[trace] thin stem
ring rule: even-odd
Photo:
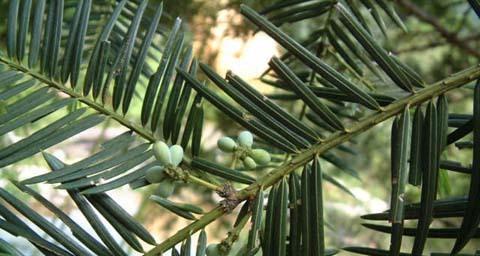
[[[232,161],[230,165],[230,169],[235,169],[236,167],[237,162],[239,158],[239,156],[235,153],[234,152]]]
[[[313,146],[298,154],[288,162],[260,178],[254,183],[238,192],[237,197],[240,201],[250,199],[255,196],[261,187],[266,188],[273,185],[284,177],[300,167],[311,161],[314,155],[319,155],[349,140],[353,137],[402,112],[405,107],[413,107],[421,104],[437,96],[462,86],[474,80],[480,78],[480,64],[452,75],[421,90],[416,93],[397,101],[382,109],[382,112],[377,112],[359,122],[345,131],[341,131],[333,134],[326,140]],[[225,213],[219,206],[210,212],[204,215],[197,221],[187,226],[165,241],[144,255],[155,255],[182,241],[188,236],[201,229],[223,215]]]
[[[158,140],[154,137],[153,133],[138,125],[127,120],[124,116],[119,114],[112,110],[106,108],[100,104],[89,98],[84,96],[77,92],[72,89],[66,87],[62,84],[47,77],[35,71],[31,70],[8,59],[0,57],[0,61],[14,69],[15,69],[29,75],[54,88],[85,104],[99,112],[110,117],[131,130],[138,134],[142,137],[152,142]]]
[[[397,3],[415,16],[420,20],[429,24],[447,41],[465,52],[478,58],[480,58],[480,51],[479,51],[471,46],[466,42],[461,40],[456,33],[450,31],[445,28],[438,19],[428,13],[424,10],[419,7],[412,2],[408,0],[398,0]]]
[[[185,178],[190,182],[196,184],[210,189],[216,191],[220,191],[221,189],[222,188],[218,186],[202,179],[197,177],[190,174],[187,174]]]
[[[101,113],[115,120],[145,139],[151,142],[155,142],[157,140],[152,132],[134,123],[127,120],[124,116],[119,114],[112,110],[108,109],[104,106],[87,97],[86,97],[72,89],[68,88],[62,84],[47,77],[42,74],[23,66],[8,59],[0,57],[0,61],[14,69],[31,76],[39,80],[47,85],[56,89],[83,103]],[[186,178],[192,182],[215,190],[219,187],[194,176],[188,175]],[[186,165],[186,168],[190,168],[190,164],[191,160],[185,156],[182,165]]]
[[[366,79],[358,74],[357,73],[357,72],[333,51],[331,49],[327,49],[327,52],[331,55],[341,64],[356,78],[368,88],[371,90],[375,90],[375,87]]]
[[[244,228],[251,216],[251,212],[250,211],[244,216],[243,216],[239,223],[235,226],[229,231],[227,236],[221,243],[225,249],[224,253],[228,253],[232,247],[233,243],[237,241],[240,233]]]

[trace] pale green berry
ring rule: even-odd
[[[236,149],[237,145],[235,141],[232,138],[228,137],[223,137],[217,141],[217,144],[220,149],[225,152],[232,152]]]
[[[257,164],[262,165],[268,164],[271,160],[270,154],[266,151],[262,149],[254,149],[249,152],[249,155],[254,159]]]
[[[167,198],[172,195],[175,187],[173,180],[169,179],[167,179],[158,184],[158,185],[154,193],[154,194],[163,198]]]
[[[170,150],[167,144],[161,141],[157,141],[153,146],[153,151],[156,158],[162,165],[167,166],[165,165],[170,165],[172,164]]]
[[[257,165],[253,158],[249,157],[246,157],[243,161],[244,165],[247,169],[251,169],[256,168]]]
[[[148,182],[153,183],[158,183],[165,179],[167,177],[164,171],[164,167],[160,166],[153,166],[146,171],[145,177]]]
[[[206,251],[206,255],[209,256],[219,256],[221,255],[220,248],[219,244],[211,244],[207,246]]]
[[[177,166],[182,162],[183,158],[184,152],[182,147],[178,145],[174,145],[172,146],[171,146],[169,150],[170,150],[171,161],[172,165],[176,167]]]
[[[253,144],[253,134],[248,131],[244,131],[240,133],[237,140],[241,147],[251,148],[251,147]]]

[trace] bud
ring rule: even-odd
[[[166,175],[162,166],[153,166],[146,171],[145,177],[148,182],[153,183],[158,183],[162,181],[162,180],[166,178]]]
[[[253,144],[253,135],[248,131],[244,131],[239,134],[238,139],[239,144],[243,147],[250,148]]]
[[[245,168],[250,169],[256,168],[257,165],[255,161],[250,157],[246,157],[243,161],[243,163],[245,167]]]
[[[266,151],[262,149],[253,149],[255,150],[250,150],[252,151],[248,154],[255,160],[256,163],[260,165],[264,165],[268,164],[271,160],[270,154]]]
[[[156,158],[161,164],[165,166],[168,165],[172,164],[171,159],[170,151],[168,145],[165,143],[161,141],[158,141],[154,143],[153,147],[153,151]]]
[[[217,143],[218,146],[222,151],[227,152],[233,152],[237,146],[236,142],[231,138],[229,137],[224,137],[220,139],[219,139]]]
[[[169,148],[171,160],[172,165],[176,167],[177,166],[182,162],[183,158],[184,152],[182,147],[178,145],[174,145]]]
[[[163,198],[167,198],[172,195],[175,187],[173,180],[169,179],[167,179],[160,183],[159,183],[157,188],[154,193],[154,194]]]

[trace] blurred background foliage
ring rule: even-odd
[[[466,0],[444,0],[440,1],[418,0],[397,0],[397,10],[409,30],[405,33],[395,26],[388,24],[388,37],[381,36],[381,31],[373,31],[386,48],[422,75],[429,84],[450,74],[478,63],[480,55],[480,22]],[[270,0],[164,0],[164,6],[171,19],[163,20],[169,27],[176,16],[183,18],[188,40],[194,45],[194,54],[200,61],[210,64],[222,75],[230,69],[268,94],[273,88],[263,85],[258,78],[267,67],[267,63],[272,55],[279,55],[282,51],[273,40],[261,33],[255,33],[254,28],[239,15],[239,4],[245,3],[258,10],[276,1]],[[382,211],[388,208],[390,191],[390,141],[389,134],[391,123],[386,122],[359,136],[349,146],[359,155],[340,154],[341,160],[356,170],[360,175],[359,181],[329,165],[325,165],[326,172],[335,176],[350,188],[355,198],[328,184],[325,187],[326,217],[330,227],[327,231],[327,244],[331,247],[340,247],[353,244],[374,247],[388,248],[389,236],[362,228],[359,216],[363,214]],[[146,201],[153,188],[133,192],[126,186],[111,195],[137,216],[160,241],[188,223]],[[92,129],[48,150],[69,162],[77,161],[96,151],[101,142],[123,132],[124,128],[112,121],[103,128]],[[207,103],[206,108],[206,127],[203,138],[202,154],[223,161],[223,155],[216,147],[216,141],[223,135],[236,136],[240,128]],[[0,172],[0,180],[30,177],[46,171],[46,164],[39,158],[34,157]],[[190,187],[182,186],[176,188],[175,197],[179,200],[201,205],[208,210],[219,200],[208,191],[197,191]],[[469,181],[467,175],[449,172],[448,178],[455,181],[455,186],[451,185],[446,178],[441,179],[441,191],[440,198],[466,194]],[[448,94],[451,113],[469,113],[472,108],[472,94],[470,89],[460,89]],[[311,30],[322,26],[325,18],[318,18],[285,25],[281,28],[300,41],[304,40]],[[234,213],[207,227],[210,242],[215,242],[225,237],[234,220]],[[0,138],[1,144],[6,145],[45,125],[47,118],[23,129]],[[68,212],[72,205],[64,200],[65,192],[39,187],[43,194]],[[460,150],[451,144],[445,154],[447,158],[450,154],[470,165],[471,151]],[[452,246],[453,240],[429,239],[427,247],[435,248],[439,251],[448,251]],[[418,201],[420,190],[407,187],[407,201]],[[0,16],[7,17],[8,0],[1,0],[0,5]],[[435,226],[459,226],[459,220],[436,222]],[[0,40],[6,41],[6,21],[0,24]],[[301,107],[287,103],[293,113],[300,114]],[[404,246],[409,249],[414,239],[405,238]],[[478,243],[471,243],[466,251],[480,247]],[[10,186],[4,181],[0,186]]]

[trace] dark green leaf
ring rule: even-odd
[[[13,59],[16,55],[17,39],[17,31],[18,13],[20,5],[20,1],[18,0],[12,0],[9,4],[7,31],[7,46],[8,56]]]
[[[227,72],[227,76],[226,77],[227,81],[241,93],[256,105],[282,124],[286,126],[289,130],[293,131],[311,143],[317,142],[319,138],[314,130],[306,125],[295,117],[290,113],[282,108],[274,102],[266,97],[239,77],[231,72]]]
[[[126,87],[125,94],[123,100],[122,110],[124,114],[127,112],[134,93],[135,91],[136,85],[142,69],[145,63],[145,59],[157,29],[157,27],[161,17],[163,9],[163,2],[156,8],[155,15],[151,21],[150,20],[150,25],[146,35],[145,35],[140,47],[140,51],[137,55],[134,65],[133,70],[132,70]]]
[[[129,27],[126,35],[122,42],[122,46],[113,65],[111,69],[110,73],[115,76],[115,85],[113,89],[113,95],[112,106],[115,111],[120,105],[121,100],[124,93],[127,76],[128,69],[134,46],[134,44],[143,14],[147,6],[148,0],[144,0],[140,2],[140,3]],[[110,82],[107,77],[106,85],[108,85]],[[106,86],[104,90],[108,89]],[[105,96],[103,101],[105,103]]]
[[[431,238],[436,238],[449,239],[456,238],[457,234],[459,233],[460,229],[454,228],[432,228],[430,229],[429,230],[428,237]],[[370,229],[371,229],[385,233],[392,233],[391,227],[389,226],[378,225],[372,224],[361,224],[364,226]],[[405,228],[401,231],[403,231],[402,235],[407,236],[415,236],[416,234],[416,229],[414,228]],[[480,235],[480,231],[477,227],[474,237],[479,239]]]
[[[257,236],[262,224],[263,208],[264,197],[263,188],[260,188],[260,189],[257,194],[252,208],[252,216],[251,220],[252,224],[249,232],[247,246],[247,253],[250,254],[257,246]]]
[[[267,125],[273,130],[278,131],[278,133],[287,139],[292,142],[297,146],[301,148],[307,148],[310,144],[305,139],[297,135],[287,127],[264,111],[262,110],[260,106],[256,106],[250,99],[243,95],[234,87],[229,84],[212,70],[211,68],[204,64],[200,64],[201,68],[208,77],[220,88],[225,92],[240,105],[247,110],[254,116],[263,122]]]
[[[154,201],[163,207],[181,217],[191,220],[196,220],[195,216],[193,216],[190,212],[180,208],[174,203],[168,200],[158,196],[154,195],[150,196],[150,199]]]
[[[391,212],[392,232],[390,248],[390,252],[394,255],[398,256],[400,252],[402,239],[402,234],[404,218],[405,187],[408,179],[408,166],[410,134],[410,116],[409,109],[405,108],[397,123],[392,126],[392,148],[391,152],[392,162],[391,180],[392,185],[391,202]]]
[[[314,156],[313,162],[309,178],[311,195],[310,194],[309,206],[311,221],[311,227],[312,231],[311,235],[312,247],[313,255],[325,255],[324,226],[324,218],[323,197],[322,172],[319,160],[317,156]]]
[[[310,214],[311,212],[310,206],[313,204],[309,203],[313,200],[311,192],[311,184],[310,180],[311,166],[306,165],[303,170],[301,178],[301,212],[302,226],[301,230],[302,238],[302,250],[303,255],[313,255],[313,246],[311,236],[313,235],[312,233],[313,217],[315,217]]]
[[[35,66],[37,62],[40,50],[41,33],[43,24],[43,18],[46,2],[45,0],[39,0],[35,2],[35,8],[32,30],[31,35],[29,55],[28,63],[29,69]]]
[[[150,77],[148,85],[146,90],[145,95],[142,106],[141,116],[141,120],[143,127],[147,124],[151,116],[152,108],[156,98],[157,92],[160,82],[166,71],[168,61],[174,53],[172,53],[176,37],[181,25],[181,20],[177,18],[171,30],[169,35],[158,67],[156,72]]]
[[[49,235],[57,241],[62,245],[73,253],[77,255],[89,255],[91,254],[69,236],[56,227],[35,211],[30,208],[25,204],[4,189],[0,188],[0,197],[6,201],[13,207],[34,223],[38,226]]]
[[[12,235],[22,237],[26,239],[36,246],[38,249],[47,255],[51,254],[60,256],[67,255],[73,255],[68,251],[49,242],[41,237],[32,230],[26,230],[14,224],[5,221],[0,219],[0,229],[4,230]]]
[[[66,214],[47,199],[32,189],[20,183],[13,181],[14,185],[18,187],[23,192],[27,193],[33,197],[44,206],[53,213],[68,227],[69,227],[72,233],[76,238],[87,246],[91,250],[99,255],[109,255],[106,248],[94,238]]]
[[[249,176],[235,170],[232,170],[228,168],[224,167],[212,162],[197,157],[192,160],[191,165],[193,168],[197,168],[202,171],[218,176],[230,181],[233,181],[245,184],[250,184],[256,181],[255,179]]]
[[[273,255],[285,256],[287,252],[287,223],[288,201],[288,185],[285,179],[283,179],[279,182],[279,186],[276,195],[275,201],[274,217],[273,215],[274,221],[273,246]]]
[[[198,238],[196,252],[195,256],[205,256],[207,243],[207,235],[204,229],[202,229],[200,233]]]
[[[420,105],[416,108],[413,120],[412,129],[411,149],[410,154],[410,164],[409,183],[418,187],[421,183],[422,171],[421,163],[422,163],[421,157],[422,147],[422,136],[424,121],[424,116]]]
[[[45,240],[41,237],[26,224],[15,214],[2,204],[0,204],[0,214],[7,222],[0,221],[0,228],[10,233],[15,236],[20,236],[25,238],[31,242],[41,251],[46,254],[50,253],[54,253],[56,255],[71,255],[68,251],[56,245]]]
[[[413,89],[409,79],[407,79],[405,75],[392,58],[387,53],[369,34],[358,22],[341,4],[337,5],[337,9],[341,15],[343,24],[347,27],[352,34],[379,65],[385,72],[398,86],[404,90],[409,92],[413,92]]]
[[[62,176],[54,178],[48,180],[49,183],[61,183],[71,181],[80,178],[86,177],[93,174],[101,172],[133,159],[144,156],[142,154],[148,154],[147,151],[150,146],[150,143],[145,143],[130,149],[129,149],[127,154],[118,154],[104,161],[88,167],[75,172],[63,172]]]
[[[94,194],[104,192],[115,189],[122,186],[130,183],[144,176],[147,170],[152,167],[159,164],[158,162],[154,162],[146,165],[141,168],[123,176],[113,180],[107,182],[100,185],[95,186],[82,191],[81,193],[86,195],[90,194]]]
[[[110,197],[106,194],[101,193],[103,194],[99,194],[88,196],[98,202],[116,219],[129,230],[136,234],[140,238],[144,241],[150,244],[154,245],[156,244],[155,240],[149,232],[136,220]]]
[[[312,92],[282,61],[275,57],[271,59],[270,65],[274,71],[293,87],[295,88],[295,92],[301,97],[308,106],[331,126],[338,130],[344,130],[344,126],[335,114],[315,96],[313,92]]]
[[[177,71],[183,76],[184,76],[190,86],[191,86],[211,103],[231,118],[240,124],[260,137],[266,140],[273,145],[274,145],[287,152],[295,152],[296,150],[294,145],[263,124],[254,119],[245,119],[246,114],[242,113],[242,111],[228,103],[211,90],[200,84],[200,82],[187,73],[181,70]]]
[[[390,252],[386,250],[369,248],[361,247],[344,247],[343,250],[354,253],[359,254],[373,256],[389,256],[390,254]],[[400,253],[400,256],[408,256],[411,254],[404,253]]]
[[[376,0],[376,2],[387,14],[396,24],[399,27],[405,32],[407,32],[407,29],[403,22],[396,12],[393,6],[393,3],[387,0]]]
[[[126,254],[117,243],[110,233],[102,223],[92,207],[87,201],[85,197],[79,194],[77,190],[67,190],[70,196],[97,234],[107,247],[116,255],[122,255],[126,256]],[[57,171],[65,167],[64,163],[52,155],[47,153],[43,153],[44,158],[52,170],[53,171]]]
[[[104,204],[92,197],[86,197],[87,199],[93,206],[104,218],[117,232],[130,247],[136,251],[140,252],[144,252],[143,248],[139,241],[130,230],[129,230],[113,216],[111,211],[107,210],[104,206]]]
[[[301,223],[302,223],[301,214],[301,192],[300,181],[298,176],[295,172],[289,175],[289,198],[290,218],[289,239],[288,254],[293,255],[298,252],[301,252],[301,232],[302,228]]]
[[[412,254],[418,255],[422,253],[425,245],[429,227],[432,221],[433,205],[433,201],[435,200],[436,194],[438,166],[438,148],[437,130],[438,132],[437,123],[437,113],[436,108],[433,102],[429,102],[426,113],[422,145],[423,143],[422,157],[423,165],[422,178],[422,182],[420,218],[417,225],[417,230],[412,250]]]
[[[20,18],[18,33],[17,46],[17,58],[21,63],[23,59],[25,51],[26,38],[29,26],[30,20],[30,14],[31,10],[32,0],[26,0],[22,2]]]
[[[204,118],[204,112],[203,107],[201,102],[197,106],[196,116],[194,120],[192,134],[192,143],[191,147],[193,156],[197,156],[200,154],[201,146],[201,142],[203,130]]]
[[[186,85],[185,81],[182,91],[175,114],[175,118],[172,130],[172,135],[171,139],[172,143],[177,143],[177,139],[178,140],[183,119],[188,106],[191,93],[191,86]],[[189,73],[194,77],[196,76],[198,64],[197,60],[194,58],[190,66]],[[200,101],[199,99],[196,101]],[[192,103],[195,104],[197,103]]]
[[[101,44],[104,42],[108,42],[108,38],[121,12],[127,1],[128,0],[123,0],[118,2],[110,17],[107,22],[102,29],[102,31],[99,37],[96,41],[93,51],[88,63],[85,78],[85,82],[83,88],[83,93],[86,97],[89,93],[95,78],[97,76],[99,67],[98,66],[105,57],[101,58]],[[97,88],[98,92],[97,96],[98,96],[101,88]],[[93,98],[97,98],[96,96]]]
[[[176,109],[179,102],[179,99],[182,88],[189,86],[184,86],[184,81],[183,76],[177,75],[172,86],[172,89],[169,96],[167,106],[165,112],[165,116],[163,126],[163,130],[164,138],[167,139],[172,135],[172,143],[173,141],[173,134],[172,134],[176,119],[178,118],[176,115]],[[188,47],[184,54],[181,62],[179,66],[180,69],[187,71],[189,70],[190,63],[192,56],[192,47]],[[181,117],[179,118],[183,118],[183,112]],[[188,98],[185,99],[188,101]]]
[[[480,206],[479,202],[480,194],[480,79],[475,86],[474,93],[473,128],[473,152],[472,169],[470,180],[470,186],[468,196],[468,204],[456,241],[451,254],[457,254],[468,242],[474,235],[480,222]]]
[[[271,189],[269,193],[267,204],[265,221],[265,225],[263,235],[262,243],[261,243],[263,255],[268,256],[273,255],[273,250],[274,222],[275,220],[274,213],[276,209],[275,200],[278,188],[278,185],[274,185]]]
[[[336,87],[352,97],[358,98],[361,104],[373,109],[381,109],[377,102],[366,93],[346,79],[343,75],[329,66],[286,34],[276,27],[263,17],[258,14],[252,9],[245,5],[241,5],[241,11],[246,17],[257,25],[261,29],[268,34],[284,47],[291,52],[317,73],[336,86]]]

